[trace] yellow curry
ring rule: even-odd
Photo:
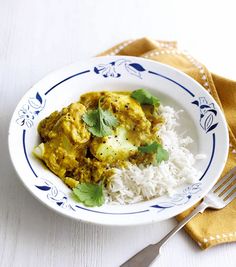
[[[155,162],[155,157],[154,153],[143,153],[139,148],[155,143],[161,144],[157,133],[160,126],[163,122],[163,118],[159,115],[158,106],[155,101],[151,104],[152,99],[145,102],[140,101],[140,97],[133,93],[141,90],[131,92],[111,92],[107,91],[99,92],[93,92],[82,95],[79,101],[71,104],[67,107],[63,108],[60,112],[56,111],[39,123],[38,130],[42,143],[34,149],[34,154],[42,160],[48,168],[63,180],[69,187],[74,188],[81,182],[97,183],[102,180],[108,182],[113,173],[113,169],[126,167],[129,163],[146,166]]]

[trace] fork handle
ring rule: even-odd
[[[203,201],[200,205],[199,205],[175,227],[163,238],[158,242],[158,243],[147,246],[147,247],[140,251],[135,255],[120,266],[121,267],[149,267],[153,264],[160,254],[162,246],[176,233],[185,226],[186,223],[199,213],[203,212],[209,205]]]
[[[153,263],[160,254],[162,246],[174,235],[181,229],[194,217],[199,213],[202,213],[208,206],[208,204],[203,201],[200,205],[199,205],[187,216],[175,227],[164,237],[157,243],[151,246],[155,247],[155,248],[158,253],[157,257],[154,259],[152,263]]]

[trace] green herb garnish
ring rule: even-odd
[[[152,95],[147,91],[144,89],[139,89],[137,90],[136,90],[131,93],[131,97],[138,101],[141,104],[147,104],[152,105],[158,107],[160,104],[160,102],[158,98]]]
[[[103,191],[103,184],[96,184],[86,183],[82,183],[77,186],[78,187],[73,188],[73,196],[75,200],[75,198],[80,202],[84,204],[84,205],[89,207],[100,206],[104,204],[105,200],[104,194]]]
[[[88,131],[94,135],[94,136],[101,137],[107,136],[112,134],[112,127],[113,127],[117,126],[118,122],[116,118],[111,112],[107,110],[103,110],[100,106],[100,101],[99,99],[98,108],[95,110],[91,110],[85,113],[82,118],[84,122],[88,125]]]
[[[169,156],[168,151],[167,151],[163,148],[161,144],[160,144],[155,141],[155,142],[152,143],[148,145],[139,147],[138,150],[142,152],[143,153],[155,153],[156,155],[156,159],[157,163],[161,163],[159,162],[168,160]]]

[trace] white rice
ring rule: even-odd
[[[196,160],[204,158],[204,155],[198,155],[194,156],[187,147],[187,146],[194,141],[188,136],[184,137],[176,133],[176,128],[178,125],[179,113],[183,112],[181,111],[176,112],[172,107],[166,106],[160,106],[160,112],[164,118],[165,122],[157,133],[163,142],[163,146],[169,153],[169,161],[163,161],[158,165],[153,165],[146,167],[129,164],[128,168],[124,169],[115,169],[115,173],[112,177],[112,183],[105,189],[106,198],[106,202],[110,204],[123,204],[136,203],[144,200],[149,199],[167,194],[171,195],[175,192],[175,188],[185,183],[193,183],[197,181],[201,174],[194,166]]]

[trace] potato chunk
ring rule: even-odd
[[[114,135],[109,136],[101,138],[94,138],[90,146],[91,153],[99,160],[107,163],[111,163],[116,161],[119,160],[124,160],[128,159],[131,155],[135,154],[137,150],[137,147],[132,144],[127,138],[127,133],[124,127],[118,127],[114,134]]]

